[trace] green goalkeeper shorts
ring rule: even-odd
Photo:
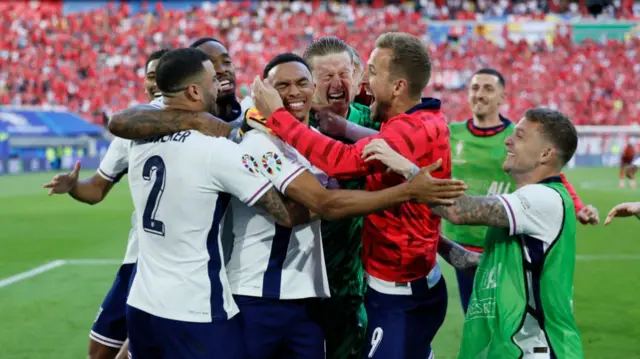
[[[322,326],[324,332],[326,343],[326,359],[361,359],[363,356],[367,325],[367,317],[362,298],[344,298],[338,297],[323,300],[317,303],[314,309],[314,315]]]

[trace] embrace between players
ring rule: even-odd
[[[94,178],[78,182],[78,165],[71,174],[56,176],[50,185],[53,193],[69,193],[76,199],[92,203],[100,201],[121,175],[127,170],[135,211],[127,257],[91,331],[90,357],[111,359],[128,336],[131,358],[325,358],[368,358],[432,358],[430,343],[446,317],[447,290],[436,259],[437,251],[470,282],[460,358],[582,358],[582,348],[571,309],[575,248],[576,211],[583,224],[597,222],[597,212],[590,206],[578,210],[560,172],[576,150],[577,131],[565,115],[548,109],[530,109],[516,127],[505,119],[500,136],[471,136],[457,141],[464,146],[482,138],[485,157],[461,178],[468,184],[452,179],[451,137],[464,129],[448,126],[440,110],[440,100],[420,97],[430,78],[430,60],[424,43],[409,34],[387,33],[379,36],[366,68],[366,92],[375,99],[370,108],[353,102],[363,74],[357,53],[338,38],[326,37],[313,42],[302,57],[283,53],[272,60],[252,85],[254,106],[243,109],[235,99],[235,78],[231,59],[223,45],[212,38],[196,42],[192,48],[172,50],[147,64],[147,75],[154,69],[156,89],[147,85],[147,93],[163,95],[150,104],[121,111],[112,118],[108,127],[116,137]],[[440,234],[440,217],[463,231],[469,225],[491,226],[479,243],[460,246]],[[321,134],[313,125],[344,129],[331,138]],[[480,77],[497,88],[501,77],[489,72]],[[493,178],[500,178],[500,190],[494,189]],[[464,149],[453,149],[458,158]]]

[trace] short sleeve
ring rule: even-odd
[[[559,193],[552,189],[546,186],[538,184],[525,186],[510,194],[498,196],[503,204],[509,218],[510,226],[510,235],[515,235],[524,234],[538,239],[546,243],[551,244],[556,238],[561,229],[564,213],[564,207]]]
[[[100,163],[97,173],[106,180],[115,183],[127,172],[129,164],[129,154],[130,142],[131,141],[116,137],[110,144],[105,155]]]
[[[247,205],[251,206],[267,192],[273,186],[270,181],[259,172],[255,163],[245,156],[238,144],[227,139],[219,138],[211,138],[213,145],[209,157],[209,169],[214,182],[221,190],[234,196]]]
[[[245,153],[242,160],[254,162],[258,170],[275,185],[279,192],[284,193],[288,185],[298,176],[307,169],[297,160],[297,152],[293,149],[287,146],[279,139],[273,136],[254,130],[247,133],[240,144],[240,146]]]

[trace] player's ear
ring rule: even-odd
[[[185,93],[188,99],[192,101],[198,101],[202,100],[204,93],[203,94],[203,89],[199,86],[195,84],[190,84],[185,88]]]
[[[545,147],[547,148],[544,148],[540,157],[540,163],[544,164],[549,163],[557,157],[557,151],[554,149],[550,147]]]
[[[401,78],[394,81],[394,86],[392,92],[392,93],[394,97],[398,97],[402,92],[407,92],[408,94],[408,84],[407,80]]]

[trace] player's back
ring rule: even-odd
[[[228,282],[223,266],[220,243],[218,239],[220,224],[231,196],[223,192],[234,174],[225,163],[225,156],[231,156],[237,145],[225,139],[208,137],[196,131],[185,131],[153,139],[133,142],[130,153],[129,182],[135,208],[140,224],[138,231],[140,254],[128,304],[156,316],[180,321],[205,322],[230,318],[238,312],[228,289]]]
[[[365,270],[376,277],[388,281],[405,282],[426,276],[435,264],[440,218],[432,213],[428,206],[415,203],[408,202],[398,206],[368,215],[365,220],[363,231],[363,254]],[[424,167],[442,158],[442,167],[431,174],[436,178],[451,178],[451,158],[448,126],[440,109],[440,102],[436,100],[428,100],[416,109],[394,117],[384,124],[381,129],[381,135],[387,131],[393,131],[396,135],[387,138],[396,138],[395,142],[388,141],[390,146],[419,166]],[[367,190],[378,190],[402,183],[404,180],[401,176],[383,171],[367,176]],[[375,238],[375,242],[370,239]]]

